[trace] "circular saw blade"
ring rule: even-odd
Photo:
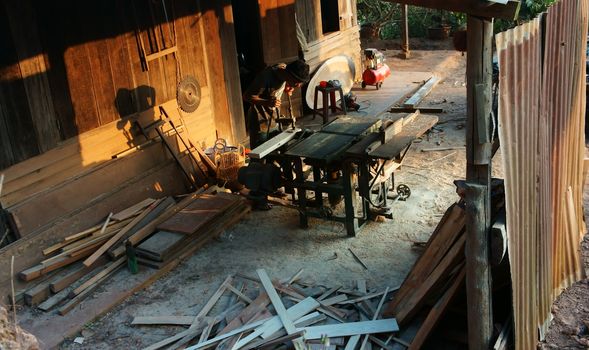
[[[192,76],[187,76],[179,82],[177,89],[177,102],[179,107],[184,111],[189,113],[195,111],[198,107],[200,103],[201,99],[201,95],[200,86],[197,80]]]

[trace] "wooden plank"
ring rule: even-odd
[[[320,305],[317,301],[310,297],[308,297],[291,307],[287,309],[284,316],[288,319],[291,323],[318,308]],[[280,316],[275,316],[261,327],[260,330],[261,331],[260,336],[264,339],[268,338],[283,327],[283,323]]]
[[[88,281],[94,280],[94,283],[88,286],[64,305],[58,309],[58,313],[63,316],[68,313],[84,299],[88,295],[94,291],[100,284],[116,272],[118,268],[122,267],[122,263],[115,262],[112,266],[115,266],[108,273],[104,274],[98,279],[94,279],[95,276]]]
[[[50,282],[45,282],[29,290],[24,293],[24,300],[27,305],[32,306],[36,305],[48,298],[51,295],[49,286]]]
[[[146,58],[147,62],[152,61],[170,54],[172,54],[178,51],[178,50],[177,46],[172,46],[172,47],[164,49],[158,52],[151,54],[147,55]]]
[[[434,75],[413,95],[406,101],[404,102],[403,107],[406,108],[414,108],[425,99],[437,85],[442,79],[438,76]]]
[[[385,301],[386,300],[389,289],[388,287],[387,287],[376,309],[372,318],[373,321],[377,319],[379,317],[380,313],[380,312]],[[368,334],[364,336],[364,337],[360,347],[360,350],[364,350],[367,344],[369,339],[369,335]]]
[[[121,258],[113,262],[97,274],[83,283],[83,284],[79,286],[70,292],[69,297],[73,298],[81,294],[89,288],[100,281],[102,281],[104,277],[110,275],[114,271],[115,271],[125,263],[126,259],[125,258]]]
[[[412,341],[409,350],[416,350],[421,348],[428,337],[432,332],[434,328],[439,321],[448,306],[460,288],[463,287],[466,273],[465,267],[462,267],[451,285],[441,298],[437,301],[420,327],[419,330]]]
[[[176,204],[176,201],[171,197],[167,197],[162,201],[141,221],[123,237],[125,241],[131,236],[149,224],[154,220],[160,216],[165,210],[167,210]],[[125,252],[125,248],[123,244],[116,247],[111,247],[108,251],[109,256],[113,259],[116,259],[122,256]]]
[[[403,304],[399,305],[394,314],[399,323],[403,324],[408,321],[415,313],[419,311],[420,307],[426,302],[426,298],[435,290],[435,286],[445,282],[444,279],[456,265],[458,263],[464,259],[464,249],[466,238],[463,234],[440,263],[432,272],[424,282],[413,291],[413,293],[406,298]]]
[[[86,257],[92,253],[87,251],[86,253],[73,257],[69,257],[65,256],[58,259],[49,264],[40,264],[26,270],[19,272],[18,276],[21,280],[25,281],[29,281],[37,278],[50,272],[77,261],[82,259]]]
[[[321,339],[325,334],[329,337],[333,337],[350,336],[368,334],[385,333],[396,332],[400,330],[395,319],[391,318],[387,319],[369,321],[351,322],[347,323],[319,326],[314,326],[302,328],[305,332],[305,339],[309,340],[316,339]]]
[[[53,295],[37,306],[37,308],[43,311],[47,312],[60,303],[68,297],[69,291],[68,289],[65,289]]]
[[[214,306],[225,291],[227,287],[231,282],[233,278],[232,276],[228,276],[222,283],[213,295],[207,302],[199,312],[196,316],[193,322],[190,326],[186,335],[176,343],[168,349],[176,349],[186,344],[192,340],[199,333],[195,330],[203,325],[207,325],[202,321]]]
[[[137,316],[132,320],[131,325],[184,325],[189,326],[194,322],[195,316]]]
[[[218,195],[214,196],[206,195],[200,198],[195,200],[176,214],[157,226],[158,230],[188,234],[192,234],[196,232],[204,225],[208,222],[221,214],[236,202],[237,198],[236,196],[231,197]]]
[[[88,257],[83,263],[87,267],[92,265],[95,261],[111,247],[115,244],[128,232],[132,229],[144,218],[149,214],[151,210],[157,206],[157,202],[154,202],[141,214],[135,218],[128,224],[112,237],[97,250]]]
[[[275,310],[288,334],[291,334],[295,332],[295,327],[291,320],[287,317],[286,310],[271,281],[265,270],[261,269],[258,269],[257,272],[261,282],[273,305]]]
[[[106,257],[102,257],[95,262],[92,266],[88,267],[81,265],[73,271],[62,277],[50,283],[50,288],[53,293],[57,293],[66,288],[79,279],[86,275],[92,271],[96,268],[104,265],[107,261]]]
[[[184,240],[186,236],[180,233],[161,231],[159,231],[137,246],[137,254],[141,256],[147,254],[146,257],[157,257],[156,261],[163,261],[168,254]]]
[[[395,0],[394,2],[414,6],[423,7],[456,12],[460,12],[485,18],[499,18],[511,20],[517,19],[521,5],[520,1],[514,0],[508,0],[506,4],[496,3],[488,1],[474,1],[452,0],[441,1],[437,0]],[[392,0],[384,0],[389,2],[393,2]]]
[[[403,303],[406,297],[414,292],[432,272],[441,261],[457,238],[464,229],[465,223],[465,216],[464,209],[457,204],[453,204],[447,210],[435,229],[427,243],[422,254],[417,260],[413,266],[397,292],[391,303],[389,303],[385,311],[385,315],[393,315],[398,306]]]
[[[121,221],[131,217],[138,213],[138,212],[154,203],[157,200],[150,198],[146,198],[140,202],[117,213],[113,215],[111,219],[115,221]]]
[[[360,341],[361,335],[354,335],[352,336],[351,336],[346,344],[346,346],[344,350],[355,350],[357,346]]]
[[[261,159],[284,145],[296,137],[297,133],[303,130],[296,128],[298,129],[288,129],[284,131],[278,135],[260,145],[251,151],[248,155],[251,158],[257,159]]]

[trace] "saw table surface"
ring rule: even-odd
[[[371,157],[388,160],[392,160],[396,157],[408,146],[416,139],[424,134],[438,122],[438,117],[431,115],[418,115],[411,123],[404,125],[402,131],[396,135],[388,142],[380,146],[367,154]]]
[[[298,143],[286,152],[287,155],[328,162],[334,159],[343,152],[353,143],[357,136],[337,134],[318,132]]]
[[[339,117],[323,127],[319,132],[326,133],[330,133],[357,136],[363,135],[369,132],[376,131],[382,123],[382,119],[371,117],[361,117],[339,116]]]

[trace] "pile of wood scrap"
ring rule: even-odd
[[[120,212],[108,215],[104,222],[81,232],[66,237],[61,241],[43,250],[43,254],[48,257],[38,264],[18,273],[18,277],[24,281],[41,282],[25,291],[23,297],[25,303],[45,311],[49,311],[57,307],[57,312],[63,316],[70,311],[101,284],[128,263],[131,271],[137,262],[152,267],[163,268],[173,263],[180,257],[184,257],[241,219],[249,210],[245,200],[238,196],[225,193],[209,194],[193,193],[185,196],[177,202],[171,196],[158,199],[147,199]]]
[[[395,317],[401,328],[399,337],[406,341],[408,349],[433,348],[441,347],[441,341],[445,341],[455,347],[457,343],[463,346],[468,344],[467,334],[466,273],[465,245],[466,241],[466,220],[464,199],[448,208],[424,247],[422,253],[389,303],[385,305],[383,315],[387,317]],[[504,349],[507,343],[508,332],[512,324],[510,320],[511,302],[508,296],[510,292],[509,277],[509,262],[506,258],[504,224],[504,193],[502,181],[494,179],[492,184],[491,213],[494,222],[491,241],[493,246],[490,256],[492,265],[494,302],[493,311],[497,325],[496,334],[497,349]],[[462,181],[456,181],[458,195],[462,194],[461,188]],[[445,338],[440,339],[439,334]]]
[[[385,309],[384,315],[395,317],[401,326],[406,326],[424,309],[428,309],[427,315],[410,343],[409,349],[420,349],[438,322],[455,295],[463,288],[465,277],[465,257],[464,253],[465,241],[465,219],[464,210],[460,204],[454,204],[446,212],[425,247],[423,252],[409,273],[399,290]]]
[[[285,348],[328,350],[343,349],[348,350],[380,347],[388,349],[399,340],[392,334],[400,330],[394,318],[380,318],[384,303],[397,288],[386,288],[380,291],[367,291],[365,279],[357,281],[356,288],[345,289],[341,286],[324,286],[300,279],[302,270],[286,280],[271,279],[264,269],[259,269],[256,277],[243,275],[228,276],[208,301],[200,310],[197,315],[181,316],[164,315],[135,317],[131,324],[137,326],[169,325],[189,327],[185,330],[149,346],[143,350],[170,349],[250,349],[268,349]],[[226,302],[219,302],[224,293],[230,295]]]

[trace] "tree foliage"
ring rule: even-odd
[[[377,0],[358,0],[358,16],[361,24],[369,23],[375,26],[380,34],[380,38],[385,39],[392,39],[400,37],[401,31],[401,5],[385,1]],[[409,28],[411,37],[422,37],[427,35],[427,28],[446,24],[452,27],[453,30],[466,26],[466,15],[464,14],[423,8],[410,6],[408,14]],[[557,0],[522,0],[522,5],[520,15],[517,21],[513,21],[499,20],[495,22],[495,30],[499,32],[531,19],[543,12]]]

